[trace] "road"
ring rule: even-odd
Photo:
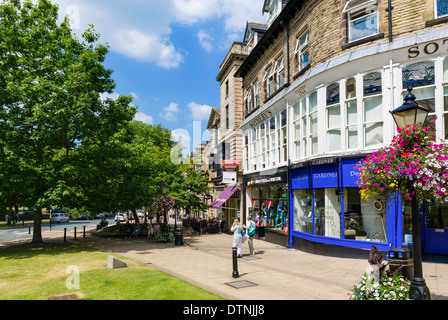
[[[47,232],[63,232],[65,227],[67,230],[67,236],[73,237],[74,228],[76,227],[78,236],[82,236],[83,227],[86,226],[86,231],[88,230],[95,229],[97,224],[102,220],[98,219],[95,219],[93,220],[71,220],[67,223],[53,223],[50,230],[50,225],[46,224],[42,226],[42,233]],[[19,240],[28,239],[32,240],[33,230],[33,223],[29,222],[22,226],[18,226],[13,228],[9,228],[0,230],[0,243],[4,243]],[[110,226],[115,225],[115,222],[113,218],[106,218]]]

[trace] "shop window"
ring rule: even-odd
[[[383,200],[377,199],[370,201],[366,201],[360,197],[359,188],[346,188],[344,191],[344,238],[364,241],[387,242],[387,231],[386,208]]]
[[[283,231],[286,229],[288,222],[287,193],[287,187],[284,185],[275,185],[271,186],[265,186],[257,187],[257,191],[253,188],[252,200],[254,217],[254,221],[262,227],[266,227]]]
[[[383,144],[383,119],[382,112],[383,114],[382,99],[381,74],[378,72],[373,72],[364,76],[363,83],[363,94],[364,138],[365,147],[374,147]]]
[[[339,93],[339,83],[328,85],[327,90],[327,144],[329,152],[340,151],[341,149],[341,112],[339,102],[340,98]]]
[[[311,234],[313,234],[313,218],[312,195],[310,194],[310,190],[306,189],[300,190],[294,190],[294,230],[300,232]]]
[[[315,226],[314,224],[315,229],[314,234],[317,235],[330,237],[337,238],[341,238],[341,221],[340,217],[341,211],[340,197],[337,193],[335,188],[328,188],[324,189],[315,189],[315,210],[314,214]]]
[[[345,101],[346,106],[345,111],[346,109],[346,145],[349,150],[358,148],[358,131],[357,110],[356,87],[356,80],[353,78],[351,78],[346,81],[346,103]]]
[[[298,72],[302,70],[308,65],[309,61],[308,40],[308,31],[304,31],[297,39],[297,41],[294,54],[295,58],[296,71]]]
[[[378,24],[378,9],[376,0],[348,0],[343,10],[343,11],[347,16],[348,38],[348,42],[352,42],[358,40],[377,34],[379,29]]]
[[[437,19],[439,17],[440,17],[448,15],[448,1],[446,0],[435,0],[435,11]]]

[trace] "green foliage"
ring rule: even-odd
[[[108,50],[106,45],[96,43],[99,37],[92,28],[85,31],[83,35],[83,41],[76,38],[65,22],[57,25],[58,7],[45,0],[39,0],[35,5],[29,1],[22,3],[17,0],[5,0],[0,6],[0,100],[0,196],[6,203],[16,203],[30,207],[36,207],[35,231],[33,241],[41,243],[40,226],[40,209],[72,197],[80,197],[80,186],[69,185],[65,178],[74,170],[75,153],[83,154],[80,149],[91,149],[95,141],[106,140],[120,130],[134,117],[135,107],[128,106],[133,98],[121,96],[117,99],[103,101],[100,95],[105,92],[111,93],[115,87],[114,81],[110,78],[112,71],[103,66]]]

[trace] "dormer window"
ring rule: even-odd
[[[348,42],[352,42],[361,39],[377,34],[379,32],[378,19],[378,11],[377,0],[349,0],[346,4],[344,8],[343,13],[347,13],[348,38]]]
[[[270,26],[277,16],[279,12],[279,0],[268,0],[266,3],[265,10],[268,14],[267,19],[267,24]]]

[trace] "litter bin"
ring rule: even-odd
[[[392,249],[388,251],[389,263],[390,270],[392,274],[397,273],[395,272],[401,271],[404,277],[410,280],[412,280],[414,276],[414,268],[412,254],[411,250],[406,248],[395,248],[397,249]]]
[[[175,239],[175,245],[183,245],[183,241],[182,230],[181,228],[177,228],[174,233]]]

